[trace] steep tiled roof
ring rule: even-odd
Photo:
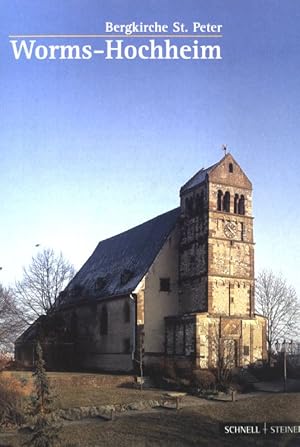
[[[180,207],[159,216],[120,234],[100,242],[91,256],[68,285],[60,300],[61,304],[67,304],[75,301],[86,294],[89,296],[104,297],[127,294],[133,291],[149,269],[155,258],[172,230],[175,226],[180,214]]]
[[[205,169],[206,168],[203,168],[199,171],[189,180],[183,185],[180,191],[181,193],[190,189],[191,189],[196,186],[203,182],[206,178],[206,176],[219,162],[211,166]]]

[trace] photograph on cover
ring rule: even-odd
[[[300,4],[291,0],[242,1],[234,0],[141,1],[102,0],[1,0],[0,79],[1,108],[0,181],[2,196],[0,252],[0,446],[144,446],[239,445],[300,446],[300,308],[299,175],[300,57]]]

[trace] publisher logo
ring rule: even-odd
[[[219,427],[220,429],[220,433],[227,436],[234,435],[246,435],[267,436],[290,434],[300,434],[300,422],[280,423],[271,423],[263,422],[259,423],[243,422],[238,423],[234,422],[229,422],[227,423],[221,423]]]

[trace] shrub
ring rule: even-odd
[[[194,370],[192,376],[192,381],[194,385],[202,391],[205,390],[214,389],[216,385],[216,378],[214,374],[211,371],[207,370]]]
[[[0,426],[12,424],[16,424],[18,425],[24,422],[24,411],[26,392],[20,381],[15,378],[11,376],[0,374]]]
[[[0,371],[3,371],[5,369],[7,362],[7,361],[4,357],[0,356]]]
[[[36,346],[35,355],[35,369],[33,373],[35,394],[32,398],[31,413],[35,420],[35,421],[31,438],[23,445],[31,447],[53,447],[59,445],[59,435],[60,427],[53,423],[50,418],[53,401],[53,397],[50,390],[49,380],[45,369],[42,348],[39,341]]]

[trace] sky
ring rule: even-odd
[[[110,0],[42,0],[0,0],[0,129],[0,189],[1,193],[0,282],[7,287],[22,277],[22,267],[28,265],[39,249],[50,247],[63,254],[78,270],[90,255],[99,241],[145,221],[179,205],[179,189],[195,172],[216,162],[223,156],[222,145],[227,144],[228,149],[253,182],[255,249],[256,274],[264,267],[281,273],[300,295],[299,193],[300,90],[299,86],[300,58],[300,3],[293,0],[254,0],[250,2],[209,0]],[[10,42],[10,35],[84,35],[104,34],[106,21],[118,24],[135,22],[169,24],[180,20],[190,29],[193,22],[222,24],[222,38],[208,41],[221,46],[222,60],[106,60],[103,56],[86,60],[59,60],[15,59]],[[38,44],[83,44],[102,45],[104,39],[79,38],[38,38]],[[134,38],[135,45],[145,42],[140,38]],[[191,43],[194,39],[185,38],[183,43]]]

